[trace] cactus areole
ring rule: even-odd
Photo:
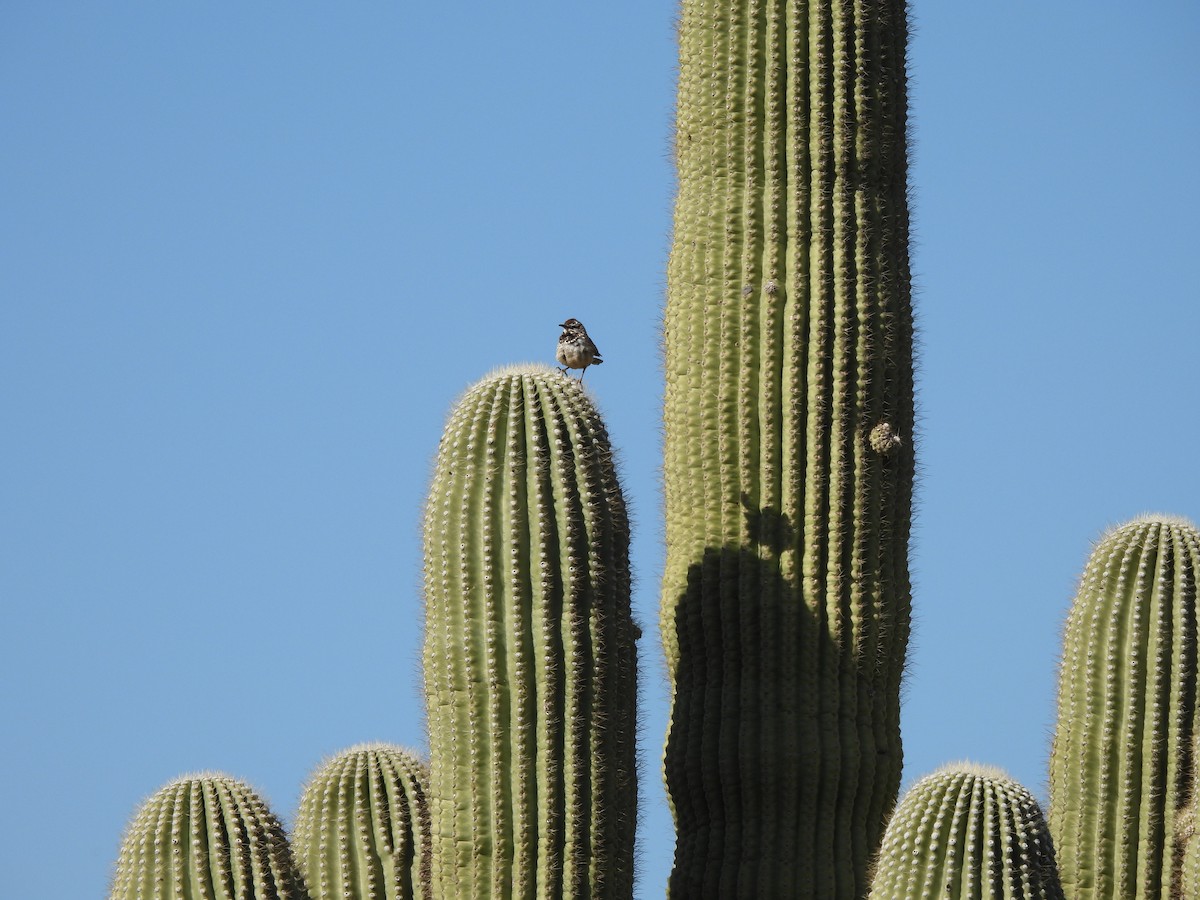
[[[682,0],[676,144],[678,184],[665,316],[665,425],[666,559],[660,622],[673,692],[663,768],[678,833],[671,896],[857,898],[866,894],[868,867],[898,789],[901,763],[898,699],[912,606],[907,559],[914,464],[912,330],[906,186],[906,7],[901,1],[764,3],[757,0]]]

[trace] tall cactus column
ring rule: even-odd
[[[682,0],[676,143],[678,188],[665,320],[666,388],[665,414],[666,564],[660,622],[674,694],[663,767],[678,832],[671,891],[675,897],[862,897],[867,891],[866,872],[896,794],[900,775],[899,690],[910,620],[907,556],[913,474],[912,331],[906,187],[906,10],[903,2],[771,2],[767,0]]]
[[[637,790],[635,779],[636,664],[630,603],[629,524],[604,425],[580,384],[552,370],[542,367],[499,371],[470,389],[456,405],[441,441],[424,524],[426,623],[424,670],[430,734],[434,896],[446,898],[629,898],[632,893]]]

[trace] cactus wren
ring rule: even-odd
[[[563,367],[560,371],[565,372],[569,369],[582,369],[579,380],[581,382],[588,366],[602,363],[600,352],[590,338],[583,324],[574,318],[569,318],[559,326],[564,330],[558,340],[556,358]]]

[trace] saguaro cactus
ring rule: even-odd
[[[427,794],[429,779],[427,766],[414,753],[387,744],[365,744],[347,749],[320,765],[301,794],[293,845],[313,900],[340,900],[349,897],[383,900],[432,900],[430,878],[431,831]]]
[[[1030,793],[1001,770],[965,763],[948,766],[918,781],[904,796],[887,826],[872,881],[870,900],[914,900],[918,898],[943,898],[960,900],[1060,900],[1064,897],[1057,870],[1052,841],[1042,810]]]
[[[1058,851],[1064,888],[1071,900],[1099,900],[1167,898],[1172,880],[1172,847],[1178,812],[1189,796],[1197,721],[1197,575],[1200,570],[1200,533],[1189,521],[1168,517],[1141,517],[1108,533],[1097,545],[1087,564],[1067,620],[1058,697],[1058,718],[1050,765],[1050,821]]]
[[[899,690],[910,620],[910,587],[907,562],[913,470],[912,332],[906,188],[906,9],[900,0],[768,3],[757,0],[682,0],[676,151],[679,184],[665,317],[666,389],[665,414],[666,563],[660,623],[674,692],[663,767],[678,832],[671,891],[679,897],[859,897],[900,778]]]
[[[254,791],[240,781],[221,774],[203,773],[180,778],[164,786],[143,804],[124,835],[109,900],[309,900],[280,823]]]
[[[440,445],[424,523],[426,624],[424,667],[431,754],[435,895],[450,898],[603,898],[631,896],[636,805],[635,760],[635,630],[630,613],[629,526],[605,428],[580,384],[550,369],[526,367],[498,371],[469,390],[453,410]]]

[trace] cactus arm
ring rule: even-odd
[[[1064,900],[1056,865],[1053,843],[1043,813],[1029,791],[999,770],[967,763],[948,766],[918,781],[904,796],[888,824],[872,876],[869,900],[907,900],[942,897],[958,900],[1018,900]]]
[[[385,744],[364,744],[343,751],[319,766],[303,789],[297,816],[294,845],[313,900],[340,900],[345,897],[372,897],[381,900],[430,900],[430,827],[428,803],[428,769],[413,752]]]
[[[253,789],[239,781],[220,774],[204,773],[177,779],[158,790],[140,806],[123,839],[109,896],[110,900],[309,900],[280,823]]]
[[[1171,840],[1177,815],[1190,795],[1190,774],[1195,764],[1193,741],[1200,723],[1197,705],[1197,573],[1200,569],[1200,531],[1183,519],[1146,516],[1110,531],[1097,545],[1088,562],[1067,619],[1059,681],[1058,714],[1050,765],[1050,820],[1058,847],[1064,885],[1073,900],[1097,900],[1109,897],[1156,898],[1165,897],[1172,880]]]
[[[434,845],[434,880],[439,897],[622,897],[631,893],[636,794],[634,779],[636,670],[629,600],[628,520],[603,423],[580,384],[542,367],[498,371],[469,390],[455,407],[443,436],[426,512],[426,609],[425,680],[430,720]]]

